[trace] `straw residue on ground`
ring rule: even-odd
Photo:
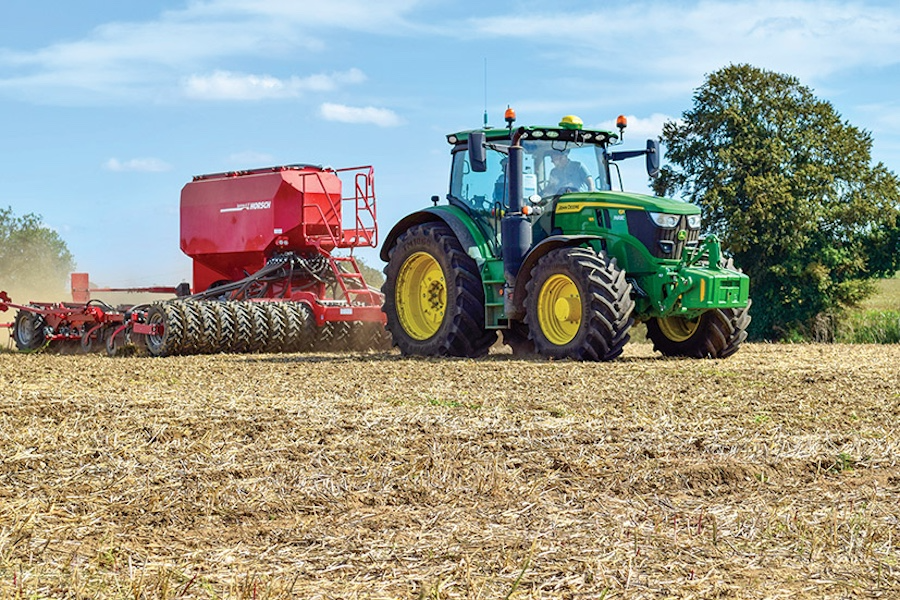
[[[405,359],[396,354],[225,355],[166,358],[0,354],[0,595],[7,597],[184,598],[831,598],[900,596],[900,346],[750,345],[724,361],[666,360],[653,355],[648,344],[633,344],[621,360],[607,364],[519,360],[501,352],[479,361]]]

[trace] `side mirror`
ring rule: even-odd
[[[468,135],[468,156],[470,165],[473,172],[485,172],[487,169],[487,160],[485,144],[485,136],[483,132],[473,132]]]
[[[646,147],[646,167],[648,175],[653,178],[658,176],[660,169],[660,162],[659,145],[657,141],[652,139],[648,139]]]

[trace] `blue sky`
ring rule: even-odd
[[[16,214],[37,213],[65,239],[80,269],[101,285],[173,284],[190,280],[190,262],[179,250],[178,206],[181,187],[195,174],[306,161],[338,167],[373,164],[382,237],[399,218],[447,192],[449,147],[444,134],[481,125],[486,100],[491,123],[500,127],[507,103],[515,107],[521,123],[554,124],[565,114],[579,114],[587,125],[611,127],[618,113],[630,117],[625,143],[641,148],[644,138],[659,136],[662,123],[691,108],[692,94],[709,73],[731,63],[746,63],[799,77],[820,98],[830,101],[846,120],[873,133],[873,160],[900,172],[900,8],[894,1],[845,2],[817,0],[664,2],[405,0],[168,0],[153,2],[110,2],[106,0],[3,0],[0,24],[0,207],[11,206]],[[647,190],[639,160],[625,173],[626,189]],[[375,251],[361,253],[368,263],[381,267]]]

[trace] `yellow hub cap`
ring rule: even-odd
[[[445,277],[440,265],[433,256],[425,252],[419,252],[412,255],[404,262],[399,271],[395,299],[398,317],[402,326],[409,336],[420,341],[430,338],[438,331],[446,314],[447,288]]]
[[[550,277],[541,288],[538,295],[537,304],[538,322],[542,332],[549,342],[555,345],[562,346],[572,341],[578,333],[582,320],[582,307],[580,294],[573,280],[565,275],[557,274]]]
[[[684,342],[692,337],[699,327],[700,323],[700,319],[689,320],[682,317],[673,316],[671,317],[657,319],[658,326],[666,338],[674,342]]]

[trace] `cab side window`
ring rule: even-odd
[[[490,212],[495,205],[504,203],[505,177],[505,169],[506,155],[495,150],[488,150],[487,155],[487,170],[483,172],[473,172],[469,163],[467,150],[462,149],[454,153],[451,178],[450,195],[476,212]]]

